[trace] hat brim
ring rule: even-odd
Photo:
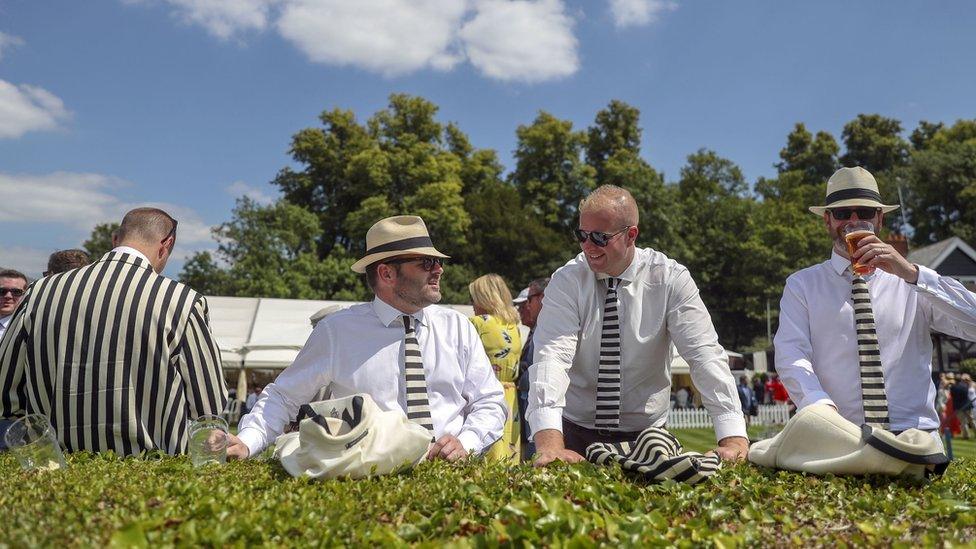
[[[394,250],[366,255],[366,256],[356,262],[351,266],[351,270],[360,274],[365,273],[367,267],[372,264],[392,257],[408,255],[419,255],[432,257],[449,258],[451,257],[440,252],[432,247],[420,247],[401,250]]]
[[[887,213],[898,209],[899,205],[885,205],[875,201],[862,198],[853,198],[832,203],[828,206],[812,206],[808,208],[811,213],[820,216],[827,212],[828,209],[847,207],[870,207],[881,208],[883,213]]]

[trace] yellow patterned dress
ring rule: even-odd
[[[517,408],[517,391],[515,381],[517,377],[522,345],[521,336],[517,324],[506,324],[500,319],[490,315],[480,315],[471,318],[484,346],[491,364],[504,389],[505,399],[509,409],[509,415],[504,428],[503,436],[486,453],[487,458],[518,464],[520,453],[520,433],[519,416]]]

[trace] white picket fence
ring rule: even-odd
[[[697,409],[685,409],[671,408],[666,426],[668,429],[711,428],[713,424],[707,410],[703,408]],[[766,425],[785,424],[789,418],[789,405],[759,405],[758,410],[758,415],[752,417],[751,425]]]

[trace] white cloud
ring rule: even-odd
[[[477,2],[475,17],[464,25],[460,32],[468,56],[472,64],[489,77],[501,80],[512,80],[528,82],[538,82],[568,76],[576,72],[579,67],[577,48],[578,43],[572,31],[573,19],[566,14],[561,0],[543,0],[535,1],[481,0]]]
[[[616,26],[621,28],[646,25],[657,21],[663,13],[676,10],[678,4],[669,0],[609,0],[610,8]]]
[[[179,243],[195,245],[197,250],[204,244],[212,244],[210,226],[203,222],[193,209],[172,203],[126,201],[120,195],[125,190],[132,187],[128,182],[110,176],[88,173],[56,172],[44,175],[11,174],[0,172],[0,196],[18,196],[17,200],[0,201],[0,222],[8,222],[62,225],[77,235],[79,243],[86,239],[96,224],[121,220],[125,212],[138,206],[150,206],[162,208],[179,221]]]
[[[275,201],[275,196],[269,193],[264,189],[253,186],[243,181],[235,181],[224,189],[230,195],[235,197],[246,196],[258,203],[264,205],[268,205]]]
[[[30,131],[53,130],[58,128],[63,121],[67,120],[70,116],[61,99],[44,89],[39,87],[24,84],[19,86],[0,79],[0,138],[17,138]]]
[[[2,59],[4,52],[9,48],[15,46],[21,45],[24,43],[23,40],[16,36],[11,35],[0,32],[0,59]]]
[[[175,8],[175,15],[186,23],[198,25],[204,28],[213,35],[223,40],[227,40],[238,34],[251,31],[263,31],[268,26],[271,9],[279,1],[275,0],[165,0]]]
[[[467,8],[465,0],[287,0],[276,26],[281,35],[292,43],[314,62],[355,66],[390,76],[427,68],[447,70],[463,59],[458,50],[456,42],[457,31]]]
[[[55,249],[48,250],[28,247],[6,245],[0,248],[0,268],[10,268],[20,271],[33,280],[41,276],[46,267],[49,256]]]

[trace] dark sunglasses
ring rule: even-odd
[[[165,241],[171,237],[173,237],[175,242],[175,237],[178,225],[178,221],[170,216],[170,220],[171,220],[173,224],[171,229],[161,242]]]
[[[0,287],[0,297],[8,293],[15,298],[23,296],[25,292],[24,290],[17,288],[10,288]]]
[[[859,220],[872,219],[880,209],[868,207],[858,207],[856,208],[842,208],[830,209],[831,214],[835,220],[844,221],[851,219],[852,214],[856,213]]]
[[[582,243],[588,238],[594,244],[599,247],[603,247],[607,246],[610,240],[617,235],[628,230],[631,226],[628,226],[616,232],[612,233],[607,233],[596,231],[587,231],[580,229],[574,229],[573,231],[578,242]]]
[[[406,258],[383,261],[383,263],[392,264],[402,264],[414,262],[421,262],[421,267],[426,271],[431,271],[436,267],[434,265],[443,267],[445,261],[441,258],[435,257],[416,257],[414,258]]]

